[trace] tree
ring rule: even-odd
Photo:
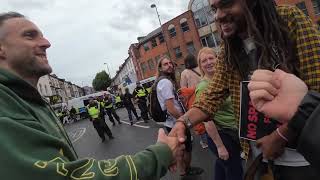
[[[109,74],[105,73],[107,72],[103,70],[103,71],[100,72],[96,74],[95,78],[92,83],[93,88],[97,91],[101,91],[102,90],[106,91],[107,89],[111,84],[111,79],[109,75]]]

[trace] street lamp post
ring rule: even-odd
[[[151,4],[151,6],[149,7],[157,9],[156,10],[156,11],[158,18],[160,26],[162,26],[161,19],[160,21],[160,16],[158,12],[157,8],[155,4]]]
[[[107,66],[108,73],[111,79],[111,76],[108,63],[105,63],[103,64]]]
[[[168,48],[167,42],[165,38],[165,35],[162,29],[162,24],[160,18],[160,16],[158,12],[157,7],[155,4],[151,4],[150,8],[151,6],[151,8],[155,8],[157,15],[160,26],[161,32],[164,39],[164,40],[166,47],[169,57],[170,59],[171,57],[170,52]]]

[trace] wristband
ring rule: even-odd
[[[276,131],[279,136],[284,140],[287,142],[288,142],[288,140],[280,131],[278,127],[276,130]]]

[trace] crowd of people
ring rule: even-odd
[[[210,0],[211,10],[223,41],[218,51],[205,47],[198,52],[196,63],[186,63],[186,70],[182,73],[180,85],[176,80],[175,65],[168,56],[161,57],[157,66],[157,77],[155,84],[157,101],[166,118],[164,125],[168,135],[160,128],[157,143],[133,155],[123,155],[114,159],[100,160],[89,158],[79,159],[61,123],[50,106],[37,91],[36,86],[40,77],[52,72],[45,52],[51,45],[36,25],[21,14],[14,12],[0,14],[0,107],[0,120],[1,160],[6,163],[2,165],[0,171],[4,179],[137,179],[143,180],[158,179],[165,175],[168,169],[175,172],[178,168],[182,178],[191,175],[199,175],[204,171],[199,167],[192,167],[192,131],[201,125],[205,129],[199,134],[202,140],[217,157],[214,168],[215,180],[260,179],[268,173],[274,180],[315,180],[319,178],[320,160],[317,155],[320,151],[319,130],[320,74],[320,34],[316,27],[298,8],[291,6],[276,6],[274,0]],[[249,141],[239,137],[239,124],[241,104],[241,85],[248,81],[250,102],[258,111],[281,123],[274,131],[255,141]],[[105,121],[105,112],[114,125],[122,123],[110,103],[110,97],[106,96],[103,100],[90,100],[87,109],[94,127],[103,142],[105,139],[104,132],[112,139],[113,135]],[[149,119],[146,102],[147,91],[138,84],[132,96],[128,91],[122,97],[132,126],[133,122],[131,112],[139,119],[131,100],[136,96],[142,119],[147,123]],[[192,106],[186,107],[177,92],[180,87],[193,88],[195,92],[195,99]],[[253,176],[249,177],[246,171],[259,156],[263,157]],[[295,147],[287,148],[288,143]]]

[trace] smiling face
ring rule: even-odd
[[[217,58],[215,54],[214,53],[204,52],[200,54],[199,59],[199,66],[201,70],[204,74],[204,76],[212,76],[214,72],[215,68],[215,65],[217,61]]]
[[[245,32],[246,30],[246,23],[244,13],[244,9],[241,3],[244,3],[243,0],[210,0],[212,9],[214,12],[218,28],[221,30],[222,36],[224,39],[229,38],[233,36],[238,35]]]
[[[46,49],[50,47],[49,41],[43,37],[43,35],[36,25],[30,21],[24,18],[12,18],[7,20],[1,25],[0,30],[1,37],[0,38],[0,66],[4,67],[18,74],[23,78],[38,78],[44,75],[48,74],[52,72],[52,70],[48,62],[46,53]]]

